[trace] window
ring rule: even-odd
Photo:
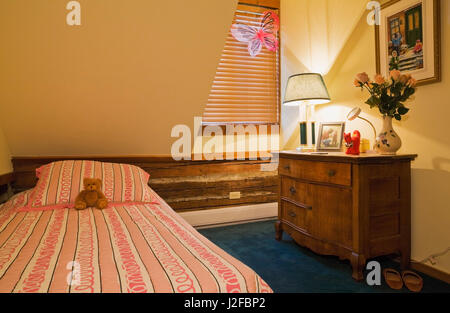
[[[221,125],[230,124],[275,124],[279,122],[280,87],[279,82],[279,49],[275,52],[270,51],[263,47],[260,54],[254,57],[249,56],[247,43],[237,41],[229,31],[225,45],[203,116],[203,124]],[[271,10],[279,15],[279,10],[260,6],[239,4],[232,24],[244,24],[259,27],[263,12]]]

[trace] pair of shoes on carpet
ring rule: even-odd
[[[400,273],[393,269],[390,268],[383,270],[383,275],[388,286],[393,289],[398,290],[402,289],[404,284],[411,292],[420,292],[423,287],[423,280],[417,273],[407,270]]]

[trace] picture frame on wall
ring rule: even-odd
[[[440,0],[391,0],[381,6],[380,17],[380,25],[375,25],[376,57],[377,73],[389,78],[390,70],[399,70],[404,74],[410,74],[418,81],[418,85],[423,85],[441,81],[441,41]]]
[[[318,136],[316,142],[316,151],[333,151],[338,152],[342,150],[343,142],[343,137],[345,129],[345,122],[331,122],[327,123],[321,123],[319,127]]]

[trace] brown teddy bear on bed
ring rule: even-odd
[[[108,205],[108,201],[104,194],[101,192],[102,186],[102,180],[93,178],[84,178],[83,182],[84,188],[75,199],[75,209],[81,210],[90,207],[95,207],[99,209],[105,209]]]

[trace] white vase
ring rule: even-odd
[[[394,130],[392,126],[392,117],[384,116],[383,119],[383,126],[381,131],[378,136],[376,144],[376,148],[377,152],[383,155],[395,155],[402,145],[402,141],[398,135]]]

